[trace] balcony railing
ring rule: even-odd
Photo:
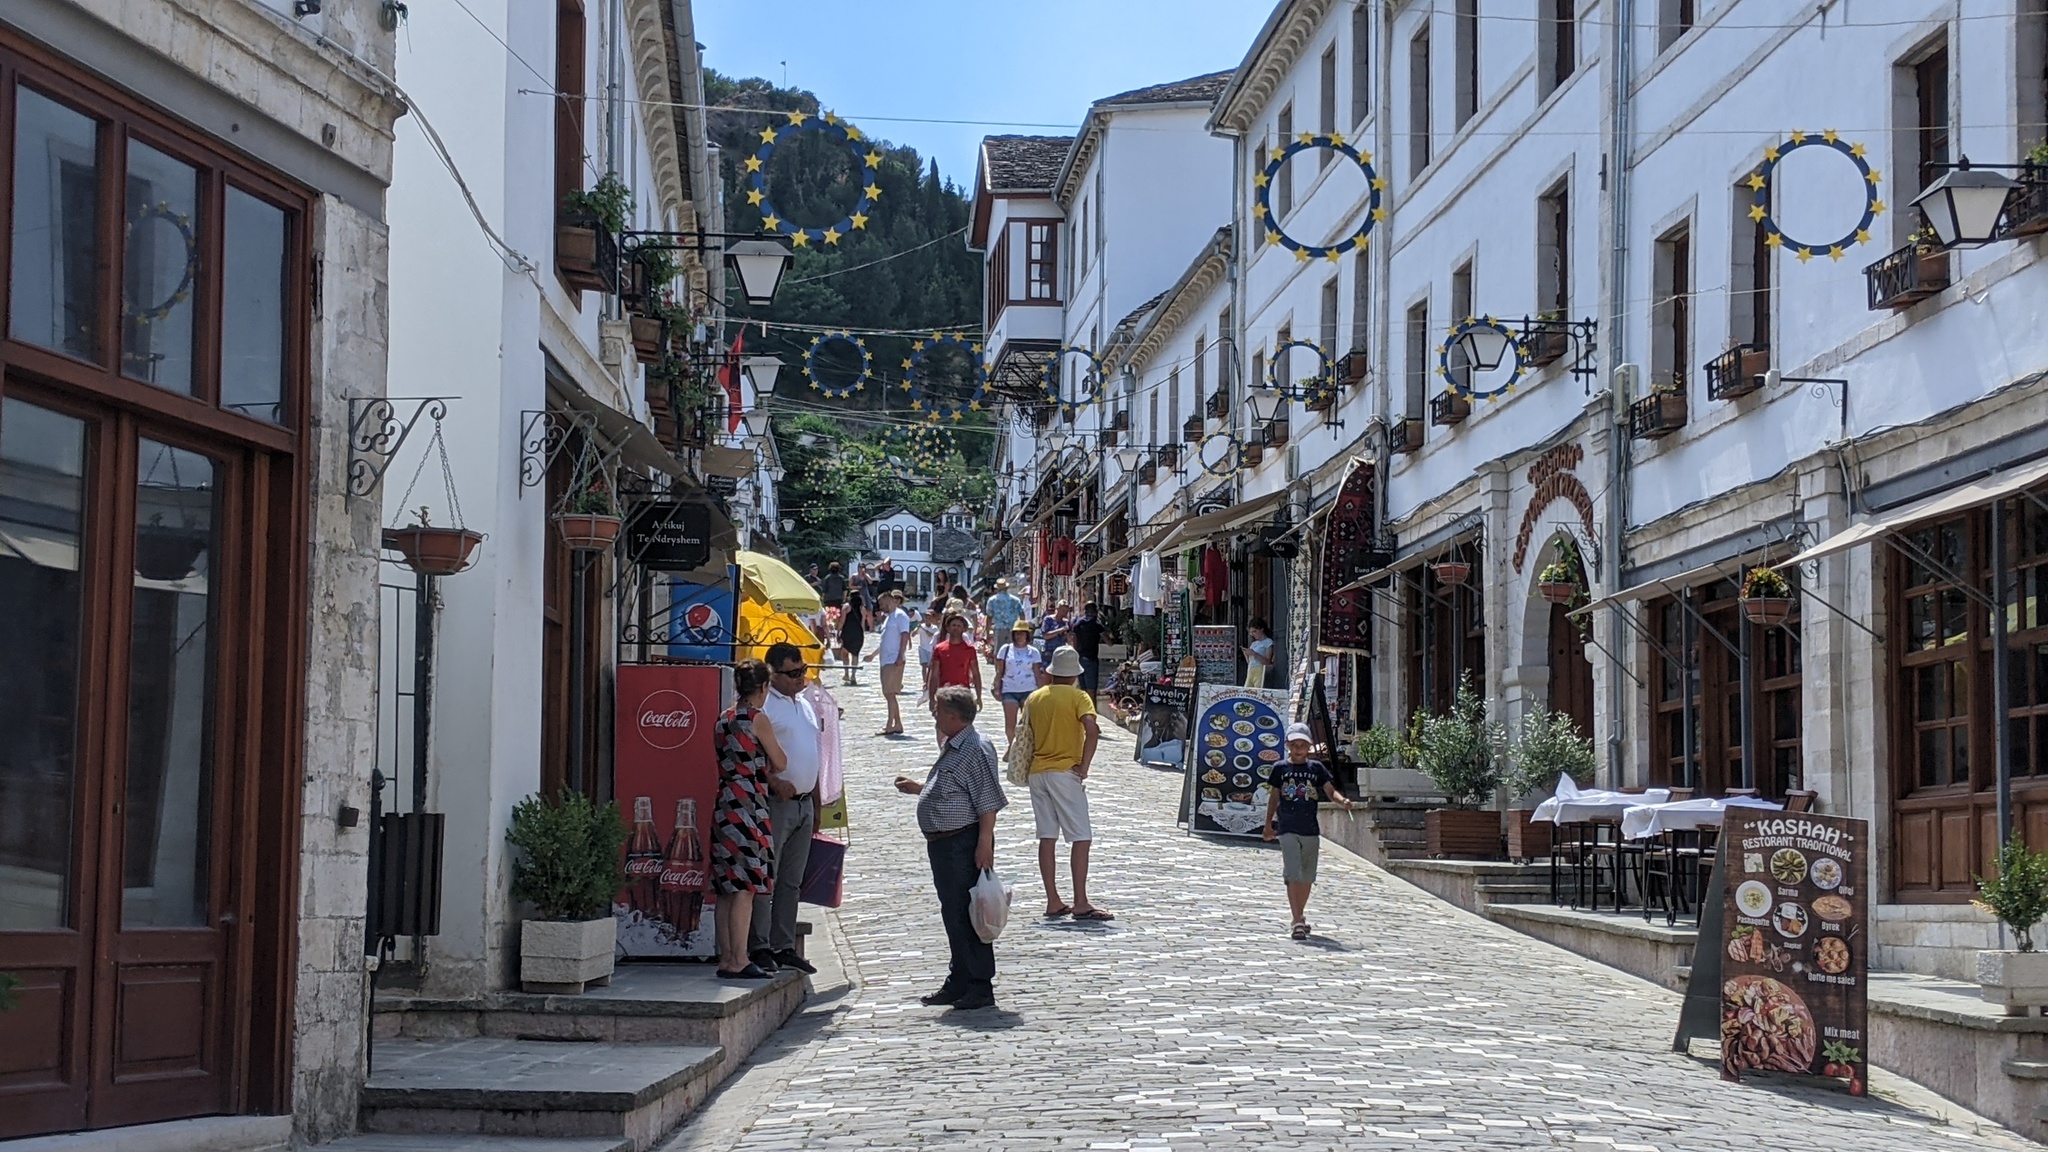
[[[616,238],[594,214],[563,211],[557,215],[555,248],[557,272],[568,287],[580,291],[616,292],[619,281],[619,254]]]
[[[1530,367],[1543,367],[1554,363],[1565,356],[1569,350],[1569,331],[1561,320],[1538,320],[1533,323],[1529,332],[1519,340],[1525,361]]]
[[[1259,467],[1264,458],[1265,450],[1265,444],[1259,439],[1250,439],[1241,446],[1241,463],[1243,468],[1250,469]]]
[[[2013,191],[2007,202],[2004,216],[1998,234],[2001,239],[2012,239],[2048,232],[2048,169],[2030,163],[2022,167],[2020,186]]]
[[[1401,418],[1393,421],[1389,427],[1389,451],[1396,454],[1410,454],[1420,451],[1424,443],[1424,422],[1417,418]]]
[[[1209,419],[1225,420],[1229,418],[1230,412],[1230,395],[1227,389],[1220,388],[1208,397],[1205,408],[1205,414]]]
[[[1948,253],[1943,251],[1925,252],[1910,244],[1865,267],[1870,310],[1901,310],[1940,292],[1950,285],[1950,262]]]
[[[1687,396],[1683,390],[1658,390],[1640,398],[1631,405],[1629,412],[1630,438],[1641,440],[1656,440],[1667,436],[1683,427],[1687,420]]]
[[[1185,443],[1198,443],[1203,439],[1204,427],[1204,417],[1200,415],[1191,415],[1182,426],[1182,438]]]
[[[1181,452],[1179,445],[1169,443],[1158,447],[1155,451],[1156,458],[1160,465],[1169,469],[1178,468]]]
[[[1455,391],[1445,391],[1435,396],[1430,403],[1430,422],[1437,426],[1451,427],[1462,423],[1471,415],[1470,399]]]
[[[1290,432],[1289,420],[1279,419],[1266,424],[1261,431],[1262,441],[1265,447],[1276,449],[1283,447],[1288,443]]]
[[[1770,353],[1767,345],[1746,343],[1735,345],[1705,366],[1708,397],[1715,400],[1726,400],[1749,394],[1762,386],[1762,375],[1770,368]]]

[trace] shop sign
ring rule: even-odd
[[[729,497],[737,493],[739,481],[736,477],[712,474],[703,478],[706,490],[713,495]]]
[[[1181,768],[1185,761],[1185,743],[1190,724],[1197,679],[1197,669],[1194,660],[1185,660],[1173,675],[1155,678],[1146,688],[1140,716],[1135,760],[1148,765]]]
[[[1188,793],[1193,797],[1189,823],[1190,831],[1243,836],[1260,836],[1264,825],[1271,773],[1285,755],[1284,732],[1288,702],[1286,690],[1246,688],[1205,682],[1197,688],[1194,725],[1187,746]]]
[[[656,501],[640,504],[633,509],[626,528],[626,554],[629,560],[648,570],[687,571],[703,567],[710,559],[711,516],[709,507],[701,504]]]

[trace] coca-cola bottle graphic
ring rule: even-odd
[[[661,915],[673,928],[679,943],[686,942],[698,925],[704,903],[707,876],[703,853],[696,833],[696,801],[692,797],[677,800],[676,821],[666,859],[661,869],[658,884]]]
[[[655,916],[659,879],[664,863],[663,849],[653,820],[652,797],[640,796],[635,799],[633,807],[634,821],[631,837],[626,853],[626,904],[645,919]]]

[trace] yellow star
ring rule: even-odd
[[[901,365],[903,369],[908,370],[913,369],[913,359],[907,358],[903,360]],[[908,382],[905,382],[904,387],[907,391],[910,386]]]
[[[854,342],[856,346],[864,349],[866,347],[864,338],[856,338]]]
[[[1881,172],[1873,168],[1868,175],[1867,180],[1873,187],[1881,183]]]
[[[1801,131],[1793,131],[1789,138],[1794,145],[1802,145],[1805,141],[1805,134]]]
[[[857,213],[850,218],[853,228],[857,230],[864,230],[867,224],[869,217],[863,214]]]
[[[777,138],[776,130],[772,126],[763,129],[759,134],[761,141],[765,144],[773,144]]]
[[[1375,208],[1372,213],[1372,217],[1375,221],[1382,222],[1388,219],[1388,214],[1386,209],[1382,208]]]
[[[927,344],[922,340],[917,340],[912,343],[912,348],[913,352],[920,352],[924,350]]]
[[[809,238],[807,233],[801,230],[796,230],[791,234],[792,246],[798,248],[808,247],[809,242]]]
[[[765,198],[765,192],[757,190],[749,190],[747,194],[748,202],[750,206],[757,206],[761,204]]]
[[[1276,230],[1269,230],[1266,237],[1266,241],[1269,246],[1278,246],[1281,242],[1281,234]]]
[[[1872,204],[1872,211],[1873,217],[1882,215],[1886,209],[1885,202],[1881,199],[1875,199]]]
[[[1387,180],[1383,177],[1376,177],[1371,182],[1372,188],[1377,191],[1385,191],[1389,185]]]
[[[1866,230],[1858,230],[1855,236],[1855,242],[1859,244],[1864,244],[1869,242],[1871,238],[1870,233]]]
[[[862,139],[862,135],[859,129],[849,125],[844,129],[849,140],[858,141]]]
[[[823,239],[826,244],[831,245],[837,245],[841,237],[841,235],[835,227],[829,227],[823,231]]]
[[[961,411],[956,409],[951,415],[951,419],[956,422],[960,422],[964,417],[964,413]]]
[[[1776,162],[1780,157],[1779,149],[1774,145],[1766,148],[1764,155],[1767,162]]]
[[[1866,155],[1866,149],[1859,141],[1851,144],[1850,153],[1853,157],[1861,158]]]
[[[1373,162],[1373,155],[1368,151],[1361,149],[1359,152],[1360,160],[1365,164],[1370,166]]]
[[[1838,245],[1830,247],[1828,254],[1833,261],[1838,261],[1843,258],[1844,251],[1842,247]]]
[[[793,126],[800,126],[804,124],[808,118],[807,114],[799,110],[791,111],[787,114],[789,124]]]
[[[1297,261],[1301,263],[1307,263],[1310,259],[1310,255],[1306,249],[1296,249],[1295,254]]]
[[[821,117],[825,123],[833,125],[839,124],[839,119],[834,113],[828,112],[824,112]]]
[[[878,168],[883,158],[882,154],[879,151],[871,150],[864,157],[865,164],[869,168]]]
[[[1761,191],[1767,186],[1767,181],[1765,177],[1760,173],[1753,173],[1747,178],[1746,182],[1752,191]]]
[[[1782,235],[1775,231],[1771,231],[1766,236],[1765,242],[1767,247],[1776,248],[1782,246]]]
[[[779,231],[783,222],[776,216],[771,214],[763,218],[762,222],[764,230],[771,232]]]
[[[749,157],[745,159],[744,170],[749,173],[753,173],[760,172],[762,168],[762,161],[757,157]]]
[[[1832,145],[1837,142],[1838,138],[1837,131],[1830,129],[1826,129],[1822,135],[1825,142]]]
[[[974,343],[970,345],[970,351],[975,354],[979,354],[983,352],[983,345],[979,343]]]
[[[877,200],[881,197],[882,191],[877,184],[868,184],[863,189],[863,197],[871,201]]]
[[[1809,248],[1801,247],[1797,249],[1796,255],[1799,261],[1803,264],[1808,262],[1812,259],[1813,253]]]
[[[1754,222],[1761,222],[1768,215],[1762,205],[1752,204],[1748,212],[1749,218]]]
[[[1340,250],[1333,248],[1325,252],[1325,259],[1329,262],[1333,264],[1338,262],[1342,254]]]
[[[969,403],[969,409],[973,411],[978,411],[982,410],[982,406],[980,400],[974,400]]]
[[[1269,183],[1269,177],[1262,171],[1254,177],[1254,185],[1258,188],[1263,188],[1267,187]]]
[[[1345,140],[1341,133],[1331,132],[1325,136],[1325,141],[1328,145],[1333,146],[1340,147],[1345,144]]]
[[[1296,138],[1298,142],[1304,145],[1312,145],[1316,143],[1316,137],[1314,133],[1305,131],[1298,134]]]

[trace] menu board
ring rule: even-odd
[[[1198,663],[1200,679],[1205,683],[1225,684],[1238,680],[1238,631],[1231,625],[1195,625],[1193,629],[1193,654]]]
[[[1734,806],[1726,812],[1720,849],[1726,887],[1720,961],[1723,1080],[1736,1080],[1744,1070],[1756,1070],[1847,1079],[1851,1094],[1864,1095],[1867,1083],[1868,901],[1860,883],[1868,873],[1866,821],[1847,818]]]
[[[1190,659],[1182,662],[1171,677],[1160,677],[1147,685],[1140,715],[1135,758],[1139,763],[1179,768],[1185,763],[1186,743],[1197,680],[1197,669],[1194,660]]]
[[[1197,690],[1195,718],[1188,754],[1189,787],[1194,801],[1189,823],[1192,831],[1247,836],[1262,834],[1272,770],[1285,756],[1284,734],[1287,693],[1283,690],[1251,689],[1224,684],[1202,683]]]

